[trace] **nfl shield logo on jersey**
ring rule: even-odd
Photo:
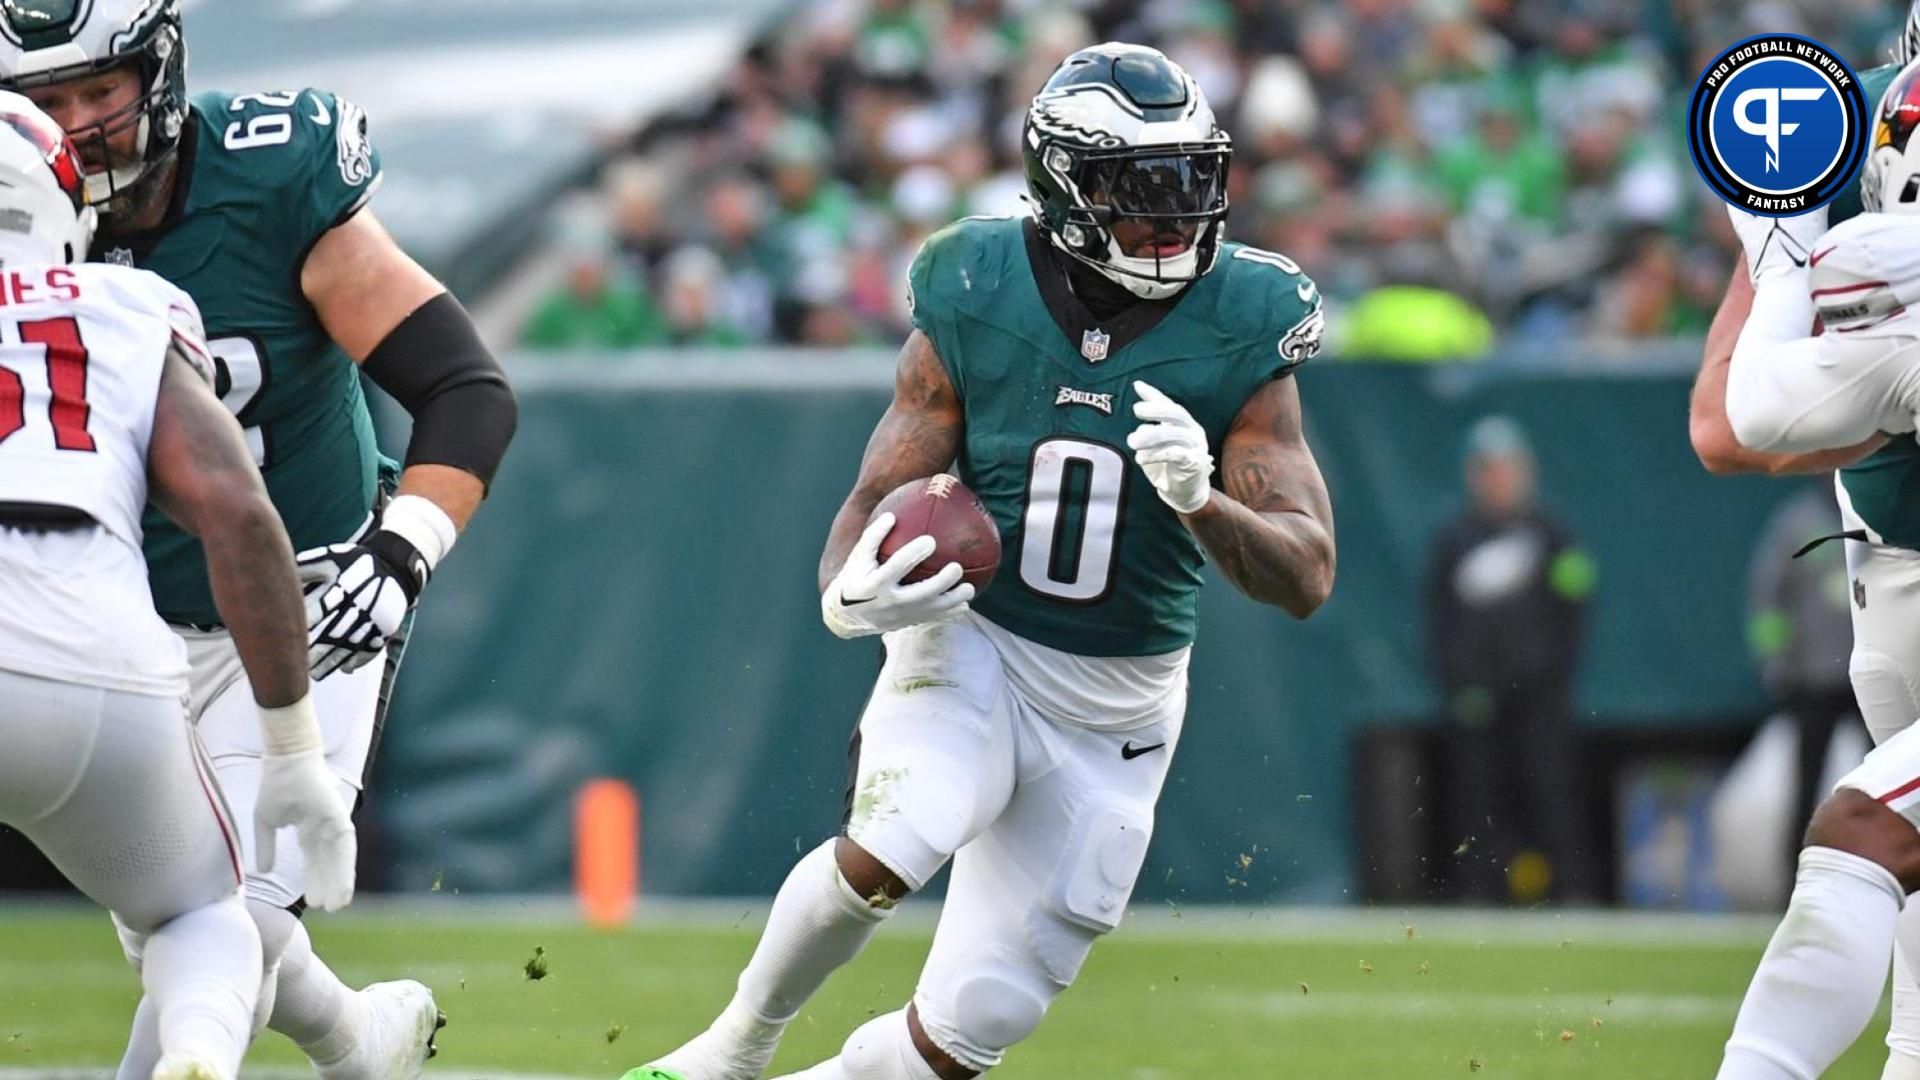
[[[104,261],[109,264],[124,267],[133,267],[135,262],[132,250],[125,247],[116,247],[111,249],[106,253]]]
[[[1082,355],[1090,362],[1098,362],[1107,358],[1111,336],[1099,329],[1089,329],[1084,332],[1081,348]]]

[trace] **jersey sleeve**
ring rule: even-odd
[[[1231,256],[1240,272],[1257,285],[1249,291],[1257,300],[1253,307],[1261,314],[1258,322],[1248,329],[1258,339],[1251,352],[1263,381],[1284,377],[1319,353],[1325,328],[1324,300],[1315,282],[1298,265],[1284,255],[1247,247],[1234,247]]]
[[[202,317],[197,305],[185,291],[169,286],[171,294],[167,296],[167,316],[171,338],[171,351],[180,356],[211,385],[216,385],[216,366],[208,345]]]
[[[302,215],[299,223],[305,235],[316,237],[345,221],[368,203],[382,179],[380,155],[370,139],[368,117],[356,104],[329,92],[310,88],[300,92],[294,123],[306,127],[304,190],[297,206]]]
[[[1737,353],[1729,369],[1726,403],[1727,417],[1739,442],[1750,450],[1774,453],[1798,453],[1847,447],[1860,443],[1876,433],[1910,431],[1914,426],[1915,398],[1920,386],[1920,349],[1883,340],[1849,340],[1833,333],[1777,343],[1763,352]]]
[[[965,400],[966,389],[952,302],[945,291],[955,286],[947,280],[964,272],[957,264],[959,244],[953,226],[932,234],[922,245],[909,267],[906,299],[912,325],[930,340],[958,395]]]

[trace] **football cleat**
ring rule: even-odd
[[[437,1009],[431,990],[416,981],[406,980],[373,984],[358,992],[359,1002],[364,1011],[358,1044],[346,1056],[332,1063],[313,1063],[321,1080],[414,1080],[419,1077],[426,1061],[437,1054],[435,1043],[438,1031],[446,1025],[446,1017]]]
[[[688,1080],[676,1071],[657,1068],[653,1066],[643,1066],[628,1071],[620,1080]]]

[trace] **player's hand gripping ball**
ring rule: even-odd
[[[874,514],[893,513],[896,525],[883,539],[877,553],[882,563],[912,540],[925,534],[935,541],[931,554],[907,572],[901,581],[911,583],[925,580],[952,562],[962,567],[961,580],[974,586],[975,590],[984,589],[996,574],[1002,554],[998,527],[979,498],[950,474],[941,474],[902,485],[880,501]]]
[[[835,635],[847,639],[897,630],[950,618],[965,610],[978,586],[990,580],[998,566],[1000,551],[997,529],[977,498],[950,476],[913,481],[885,497],[837,574],[822,594],[822,620]]]

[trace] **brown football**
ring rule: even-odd
[[[891,510],[897,523],[880,544],[879,559],[883,562],[905,544],[922,535],[932,535],[936,542],[935,552],[906,575],[904,581],[915,582],[931,576],[952,561],[961,565],[964,580],[973,584],[976,590],[984,589],[995,575],[1001,558],[1001,542],[996,524],[978,497],[951,475],[941,474],[903,484],[884,498],[875,509],[874,516]]]

